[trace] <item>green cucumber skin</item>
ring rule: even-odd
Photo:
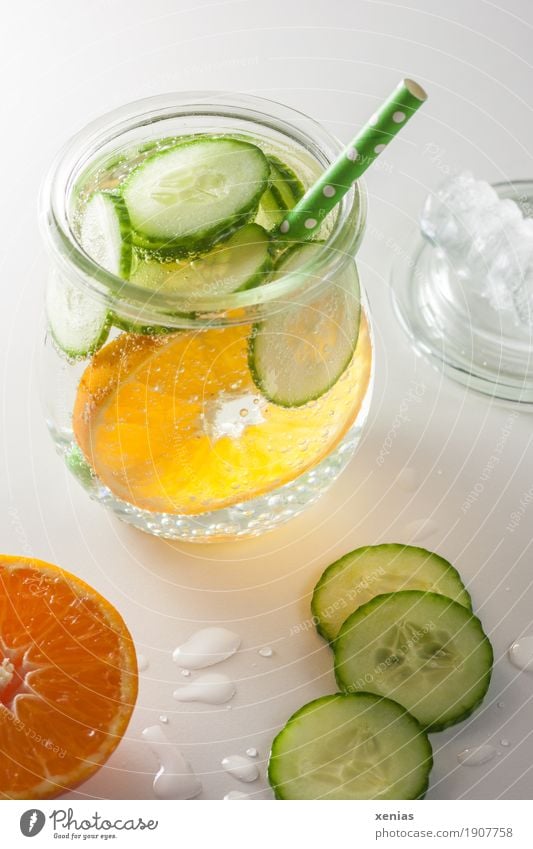
[[[259,235],[263,236],[265,240],[266,251],[264,259],[262,263],[251,276],[233,292],[240,292],[253,288],[264,283],[266,278],[271,272],[273,265],[273,249],[267,231],[258,225],[251,225],[257,229]],[[111,323],[117,328],[126,332],[136,333],[140,335],[148,335],[152,336],[163,335],[176,332],[180,332],[180,328],[174,327],[167,327],[159,325],[146,325],[123,317],[115,313],[111,313]],[[195,318],[195,313],[175,313],[176,317],[183,317],[189,320]]]
[[[419,722],[422,729],[427,733],[436,733],[465,720],[475,712],[483,702],[489,687],[492,675],[494,656],[492,645],[488,637],[483,630],[482,624],[478,617],[471,613],[471,619],[475,620],[484,636],[482,643],[487,653],[487,659],[490,659],[487,671],[484,676],[484,686],[479,698],[474,703],[461,713],[447,720],[426,725]],[[399,594],[403,595],[407,593],[420,595],[420,591],[412,590],[407,590],[400,593],[388,593],[376,596],[365,604],[360,607],[350,616],[345,621],[333,646],[335,650],[344,631],[350,630],[357,625],[357,619],[369,614],[373,609],[383,603],[383,599]],[[344,683],[338,669],[340,665],[336,653],[334,659],[334,671],[337,684],[341,692],[350,692],[349,686]],[[425,596],[433,596],[438,599],[447,598],[438,594],[427,592]],[[452,600],[448,599],[450,604],[458,604]],[[352,692],[362,692],[357,690]]]
[[[267,159],[259,148],[248,142],[238,142],[258,151],[263,155],[265,168],[264,181],[258,188],[248,205],[230,219],[213,225],[198,233],[174,240],[162,240],[152,239],[132,228],[132,238],[135,246],[153,257],[169,258],[174,257],[179,258],[191,256],[201,253],[228,239],[239,227],[251,221],[255,215],[262,195],[268,186],[269,174],[269,164]],[[143,168],[156,158],[162,157],[172,153],[179,148],[187,147],[207,141],[204,136],[198,136],[189,141],[184,141],[149,156],[140,164],[138,169],[134,169],[121,186],[121,191],[123,198],[131,180],[135,177],[139,169]],[[217,136],[212,139],[222,139],[234,140],[229,136]]]
[[[316,624],[317,632],[329,643],[333,645],[335,640],[322,625],[321,620],[318,599],[319,591],[323,584],[328,582],[336,572],[341,571],[346,561],[351,559],[353,555],[359,552],[363,553],[370,549],[379,548],[383,550],[388,549],[391,553],[399,551],[407,547],[424,553],[429,556],[438,558],[447,567],[446,571],[448,571],[456,577],[459,583],[463,585],[465,599],[468,603],[464,606],[472,612],[472,602],[470,594],[463,583],[460,574],[456,568],[442,557],[422,547],[407,546],[400,543],[388,543],[377,546],[365,546],[355,549],[339,558],[327,567],[322,574],[314,588],[311,604],[311,611],[313,619]]]
[[[103,195],[112,200],[119,226],[119,230],[122,246],[120,261],[120,265],[117,276],[124,280],[128,279],[131,271],[133,256],[133,241],[131,224],[129,214],[125,203],[121,195],[117,189],[104,189],[94,193]]]
[[[113,313],[110,316],[110,324],[126,332],[136,333],[140,335],[147,335],[154,336],[180,332],[180,328],[155,325],[145,325],[134,322]],[[272,257],[269,251],[264,262],[260,268],[242,286],[235,290],[235,293],[248,290],[262,284],[272,268]],[[188,313],[183,316],[190,319],[195,317],[195,313]]]
[[[83,360],[97,352],[105,343],[108,339],[112,324],[112,316],[109,312],[103,325],[99,336],[91,345],[86,348],[77,350],[65,348],[58,340],[50,323],[48,321],[48,329],[55,348],[59,354],[66,358],[72,363]]]
[[[290,403],[268,393],[254,363],[255,357],[255,349],[254,342],[257,335],[260,331],[262,325],[258,324],[253,327],[249,340],[248,347],[248,367],[254,383],[266,400],[275,405],[287,409],[291,409],[300,408],[324,396],[337,382],[349,365],[352,359],[356,346],[337,377],[335,377],[327,387],[297,402]]]
[[[268,393],[254,363],[255,357],[255,352],[254,341],[261,328],[261,324],[259,323],[253,327],[249,340],[248,347],[248,367],[255,385],[266,399],[274,405],[288,409],[300,408],[322,397],[334,386],[349,366],[354,354],[357,343],[356,340],[351,353],[344,364],[338,375],[323,389],[297,402],[290,403]]]
[[[251,222],[257,213],[258,201],[255,207],[247,211],[235,220],[229,223],[223,228],[216,232],[207,234],[202,238],[195,239],[193,247],[189,237],[183,242],[158,242],[152,241],[135,230],[132,231],[133,246],[148,259],[162,260],[195,258],[224,243],[230,238],[243,226]]]
[[[120,277],[126,280],[130,277],[133,255],[132,229],[127,208],[122,198],[118,195],[109,193],[113,198],[118,214],[120,233],[122,241],[122,251],[120,269]]]
[[[265,322],[258,322],[254,324],[248,341],[248,367],[253,380],[256,386],[266,399],[277,406],[289,409],[302,407],[326,394],[337,382],[351,363],[356,349],[359,336],[361,308],[359,302],[359,311],[358,328],[350,352],[338,373],[325,388],[296,403],[289,403],[268,393],[263,381],[255,365],[256,356],[255,347],[256,338],[260,334]],[[281,269],[294,253],[301,250],[302,245],[293,245],[288,248],[278,259],[273,268],[274,272]],[[323,244],[323,242],[309,242],[305,244]]]
[[[414,799],[421,800],[425,798],[429,787],[429,777],[434,763],[432,747],[425,731],[415,717],[391,699],[364,691],[360,691],[356,694],[347,694],[342,692],[317,698],[303,706],[290,716],[286,723],[273,740],[271,747],[267,772],[267,778],[277,800],[290,800],[278,790],[282,782],[276,782],[275,775],[275,767],[276,749],[280,744],[283,734],[291,723],[312,708],[318,705],[330,702],[333,698],[359,694],[373,697],[381,702],[390,703],[399,708],[418,730],[422,739],[425,739],[427,756],[425,762],[427,766],[426,776],[418,794]]]
[[[263,194],[261,198],[257,214],[261,216],[262,212],[265,229],[274,232],[281,222],[287,210],[292,209],[304,192],[304,188],[294,173],[277,158],[271,155],[267,156],[270,167],[270,185]],[[269,216],[268,225],[264,219]]]
[[[303,185],[294,172],[284,163],[277,157],[269,154],[268,159],[274,174],[277,170],[282,180],[289,190],[292,196],[294,205],[303,197],[305,190]]]

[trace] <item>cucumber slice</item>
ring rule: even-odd
[[[267,230],[272,231],[280,224],[287,210],[278,196],[276,196],[271,186],[263,194],[260,201],[255,221]]]
[[[268,156],[271,172],[271,186],[278,194],[286,209],[292,209],[305,193],[304,186],[293,171],[284,163],[275,156]]]
[[[80,244],[87,255],[107,271],[126,280],[130,273],[132,258],[131,228],[129,216],[124,201],[119,195],[106,191],[99,191],[92,195],[84,210],[80,228]]]
[[[360,316],[360,297],[358,280],[355,271],[347,270],[323,292],[306,303],[291,303],[267,319],[254,325],[249,344],[249,366],[254,382],[265,397],[277,405],[287,407],[298,407],[322,396],[336,383],[351,361],[358,339]],[[321,247],[320,243],[308,243],[293,247],[282,256],[274,272],[274,278],[296,271],[304,262],[308,262]]]
[[[152,290],[173,292],[177,294],[193,296],[219,294],[228,294],[250,288],[263,282],[272,267],[270,248],[270,240],[267,232],[258,224],[248,224],[239,229],[233,236],[208,253],[188,262],[158,262],[154,260],[141,260],[130,277],[131,282]]]
[[[228,236],[235,228],[249,220],[256,212],[260,197],[268,186],[269,164],[263,152],[252,143],[221,137],[199,137],[151,155],[128,177],[123,186],[123,194],[132,222],[135,243],[145,249],[162,252],[168,251],[178,256],[197,253],[211,247],[216,241]]]
[[[270,185],[261,198],[256,218],[256,222],[268,230],[273,230],[280,224],[287,210],[292,209],[297,202],[304,194],[304,187],[291,169],[275,157],[269,155],[268,159],[270,167]]]
[[[292,716],[273,742],[268,771],[269,780],[278,799],[289,800],[334,799],[380,799],[410,800],[422,798],[427,791],[429,774],[433,763],[430,742],[416,720],[396,702],[367,693],[346,695],[338,694],[317,699],[304,706]]]
[[[51,335],[57,347],[71,359],[81,359],[93,353],[103,345],[107,338],[111,322],[106,305],[91,294],[73,284],[63,276],[53,273],[50,278],[46,296],[46,312]],[[85,207],[80,227],[80,244],[84,251],[105,270],[118,276],[127,278],[130,270],[132,253],[129,220],[126,208],[121,198],[106,191],[99,191],[92,196]]]
[[[471,599],[457,571],[448,561],[436,554],[422,548],[399,544],[383,544],[355,549],[334,562],[324,571],[315,588],[311,603],[311,608],[319,633],[329,641],[334,641],[345,619],[359,607],[377,595],[394,591],[415,589],[435,592],[447,596],[471,611]]]
[[[270,186],[262,196],[256,218],[257,223],[269,230],[275,229],[282,221],[284,216],[288,209],[292,209],[304,194],[304,188],[295,173],[286,165],[274,156],[268,156],[268,160],[270,167]]]
[[[479,706],[489,686],[493,659],[492,648],[479,620],[467,608],[437,593],[411,590],[380,595],[358,608],[343,624],[334,645],[336,679],[344,692],[368,691],[394,699],[403,706],[430,732],[441,730],[466,718]]]
[[[104,344],[109,334],[110,322],[107,307],[98,300],[71,283],[56,272],[52,272],[48,280],[46,292],[46,312],[49,331],[56,347],[71,360],[83,359],[97,350]]]

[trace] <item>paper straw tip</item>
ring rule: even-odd
[[[403,84],[410,94],[422,102],[426,100],[428,96],[422,86],[412,79],[407,78],[403,80]]]

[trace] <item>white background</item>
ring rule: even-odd
[[[310,591],[326,564],[355,546],[386,541],[411,541],[411,522],[431,519],[424,544],[454,561],[464,577],[497,653],[494,677],[485,705],[472,719],[433,738],[436,759],[429,799],[533,798],[533,674],[518,672],[506,659],[507,646],[522,633],[532,633],[532,417],[456,387],[413,353],[391,311],[388,279],[395,252],[409,250],[407,238],[426,192],[442,180],[443,170],[468,167],[490,181],[533,176],[532,68],[533,8],[529,0],[487,0],[383,2],[379,0],[234,0],[219,3],[188,0],[48,0],[5,5],[0,56],[3,122],[0,137],[2,265],[0,524],[2,550],[51,560],[87,579],[118,606],[151,666],[142,675],[138,709],[122,744],[104,769],[71,796],[78,798],[152,798],[152,780],[158,764],[140,739],[141,729],[168,714],[168,732],[203,778],[203,799],[218,799],[231,789],[247,789],[221,770],[220,758],[255,745],[261,753],[262,779],[248,787],[257,797],[271,798],[264,779],[264,762],[272,736],[294,710],[312,698],[335,690],[330,651],[311,629],[291,637],[291,628],[308,618]],[[37,230],[37,197],[40,180],[56,149],[88,120],[129,100],[171,90],[213,88],[244,91],[279,100],[308,112],[346,142],[404,74],[419,80],[429,90],[429,102],[385,154],[385,166],[369,174],[370,210],[369,231],[360,255],[361,274],[369,294],[377,341],[377,382],[369,427],[356,457],[332,491],[316,507],[281,530],[254,541],[204,547],[158,541],[123,525],[86,497],[55,456],[40,411],[38,370],[44,259]],[[170,658],[173,647],[205,623],[225,624],[243,635],[243,649],[220,669],[236,677],[238,690],[231,709],[175,703],[171,691],[184,680]],[[492,742],[500,753],[482,768],[459,767],[456,755],[467,746]],[[483,470],[508,427],[497,465],[488,477]],[[405,468],[415,470],[416,490],[405,489]],[[482,480],[481,492],[469,510],[461,506]],[[392,446],[381,467],[376,461],[389,435]],[[524,513],[514,533],[507,529],[513,511]],[[271,659],[256,653],[265,644],[275,648]],[[422,400],[411,400],[416,385]]]

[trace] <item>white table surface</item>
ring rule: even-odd
[[[409,250],[408,235],[427,190],[437,185],[445,169],[469,167],[489,181],[532,176],[533,7],[529,1],[397,0],[230,0],[216,3],[187,0],[18,1],[3,9],[1,175],[2,280],[0,501],[1,549],[51,560],[87,579],[119,607],[150,666],[142,675],[138,706],[125,738],[107,765],[70,798],[152,798],[152,780],[158,764],[139,736],[142,728],[168,714],[167,734],[178,744],[204,782],[203,799],[218,799],[231,789],[247,789],[220,769],[221,758],[255,745],[260,751],[262,778],[247,790],[268,799],[264,762],[273,735],[291,713],[308,700],[335,690],[330,651],[312,629],[294,634],[294,626],[308,618],[310,591],[324,566],[359,544],[410,540],[409,523],[431,519],[424,544],[454,561],[466,581],[496,650],[494,677],[485,705],[468,721],[432,738],[436,759],[429,799],[533,798],[533,674],[518,672],[505,657],[513,639],[533,630],[533,563],[532,414],[498,404],[455,385],[414,354],[392,314],[388,280],[394,253]],[[360,255],[360,269],[369,294],[377,339],[377,381],[369,425],[356,457],[330,493],[308,513],[264,538],[232,544],[197,546],[161,541],[131,529],[91,502],[61,465],[46,431],[39,404],[40,318],[44,261],[37,228],[37,196],[40,179],[57,147],[90,119],[122,103],[155,93],[184,89],[241,90],[282,101],[310,113],[344,141],[367,118],[400,77],[408,73],[428,88],[430,100],[369,176],[370,208],[369,230]],[[183,680],[171,658],[172,648],[205,623],[224,624],[243,635],[242,651],[220,667],[239,682],[231,708],[177,704],[171,692]],[[459,767],[456,756],[465,746],[491,742],[500,750],[492,762],[476,768]],[[489,478],[483,472],[505,429],[510,430]],[[405,467],[414,470],[418,484],[412,492],[402,487]],[[469,510],[461,507],[479,482],[482,490]],[[381,467],[376,461],[389,434],[392,445]],[[515,510],[523,513],[515,531],[506,529]],[[257,655],[265,644],[275,648],[271,659]]]

